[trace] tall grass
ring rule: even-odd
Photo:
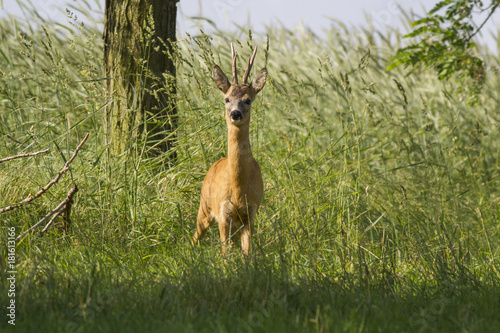
[[[387,61],[402,42],[398,31],[370,31],[333,23],[323,39],[300,29],[270,29],[263,35],[242,31],[230,33],[220,31],[181,38],[176,44],[178,129],[175,147],[176,163],[168,165],[166,156],[153,157],[144,153],[146,145],[142,138],[122,156],[110,159],[104,141],[103,109],[108,102],[103,92],[101,32],[94,27],[80,26],[69,12],[70,23],[63,31],[47,22],[38,31],[18,21],[1,21],[0,157],[50,147],[51,154],[0,164],[0,205],[7,206],[45,185],[65,162],[85,133],[92,134],[67,175],[42,199],[2,217],[0,240],[7,241],[6,227],[15,226],[17,234],[31,226],[62,200],[74,181],[80,188],[72,213],[72,228],[67,234],[55,225],[45,236],[29,235],[17,245],[17,330],[42,331],[264,331],[494,331],[500,323],[499,202],[499,64],[498,59],[486,52],[489,73],[479,107],[468,107],[450,84],[440,83],[430,71],[406,76],[404,70],[385,72]],[[221,96],[210,77],[214,64],[230,69],[229,44],[233,40],[242,64],[251,52],[250,45],[260,45],[255,71],[266,65],[270,74],[266,87],[254,105],[251,133],[253,151],[262,168],[266,195],[258,215],[252,255],[244,259],[237,249],[221,258],[217,227],[210,231],[201,247],[191,248],[188,241],[194,231],[202,179],[211,164],[228,152]],[[1,260],[1,280],[6,281],[6,260]],[[0,299],[7,299],[3,282]],[[14,329],[3,320],[2,330]]]

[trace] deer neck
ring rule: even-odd
[[[253,158],[251,150],[249,135],[249,124],[239,127],[232,125],[228,125],[228,174],[231,186],[236,195],[247,187],[251,169],[253,166]]]

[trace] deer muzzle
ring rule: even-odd
[[[242,120],[243,119],[243,115],[241,111],[236,110],[232,110],[234,111],[231,111],[230,116],[232,122],[238,122]]]

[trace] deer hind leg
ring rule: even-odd
[[[209,227],[213,224],[214,220],[212,213],[209,213],[207,209],[204,209],[203,203],[201,203],[200,206],[197,220],[196,231],[193,237],[192,244],[194,245],[198,243],[204,236]]]

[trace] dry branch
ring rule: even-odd
[[[50,181],[46,186],[41,189],[34,195],[30,195],[20,202],[16,204],[8,206],[4,208],[0,209],[0,214],[5,212],[19,207],[23,204],[28,203],[39,197],[49,190],[51,186],[58,182],[60,178],[63,174],[69,170],[69,166],[74,159],[78,153],[82,146],[89,137],[89,132],[86,135],[77,147],[74,152],[70,159],[66,162],[64,166],[58,173],[55,178]]]
[[[50,220],[46,225],[42,231],[40,231],[40,235],[47,231],[48,229],[52,224],[56,218],[64,213],[65,207],[63,207],[63,208],[54,214]]]
[[[46,231],[46,230],[52,223],[55,218],[56,217],[65,211],[66,207],[68,203],[72,202],[74,194],[78,191],[78,187],[75,183],[68,193],[67,197],[54,209],[41,219],[41,220],[31,227],[26,231],[20,234],[16,239],[16,241],[18,241],[28,233],[39,226],[43,223],[53,215],[56,214],[49,222],[43,230],[42,232]]]
[[[44,150],[32,153],[19,154],[14,156],[7,157],[2,159],[0,159],[0,163],[1,163],[19,158],[34,156],[45,153],[49,152],[49,148]]]

